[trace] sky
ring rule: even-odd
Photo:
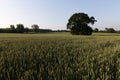
[[[8,28],[11,24],[13,25],[20,24],[24,24],[25,28],[26,27],[32,28],[31,27],[32,24],[37,24],[43,29],[48,29],[59,30],[66,29],[66,25],[68,21],[69,18],[75,13],[83,12],[89,15],[90,16],[94,16],[97,21],[94,25],[90,27],[95,28],[103,29],[106,27],[110,28],[112,27],[115,29],[119,29],[120,31],[120,0],[0,0],[0,28]]]

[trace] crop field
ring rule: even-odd
[[[0,34],[0,80],[120,80],[120,34],[97,33],[92,35],[93,36],[74,36],[68,33],[48,33],[44,34]]]

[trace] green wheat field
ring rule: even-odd
[[[120,80],[120,34],[99,33],[95,33],[91,36],[80,36],[72,35],[69,33],[47,33],[45,34],[0,34],[0,80]]]

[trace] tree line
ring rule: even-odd
[[[10,28],[2,29],[1,27],[0,32],[1,33],[21,33],[36,32],[34,33],[43,32],[69,32],[73,35],[91,35],[92,33],[93,32],[102,32],[113,33],[120,32],[120,31],[117,31],[113,28],[105,28],[105,30],[100,30],[97,28],[96,28],[93,30],[91,26],[90,28],[90,24],[92,25],[96,22],[98,21],[92,16],[91,17],[87,15],[89,14],[84,13],[76,13],[72,15],[69,19],[67,25],[66,25],[68,30],[57,30],[53,31],[50,29],[39,29],[39,26],[37,24],[33,24],[31,27],[31,29],[27,28],[27,27],[25,28],[23,24],[17,24],[16,27],[16,29],[14,25],[10,25]]]
[[[10,27],[8,28],[0,28],[0,33],[27,33],[32,32],[36,33],[41,32],[51,32],[53,30],[49,29],[40,29],[38,25],[37,24],[33,24],[31,27],[31,29],[27,27],[23,27],[25,26],[22,24],[17,24],[16,27],[14,25],[10,25]]]
[[[105,28],[104,30],[100,30],[97,28],[96,28],[92,31],[94,32],[107,33],[120,33],[120,30],[116,30],[113,28]]]

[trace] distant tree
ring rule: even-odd
[[[26,27],[24,30],[24,32],[28,33],[30,31],[29,28]]]
[[[93,16],[91,17],[88,16],[88,14],[82,13],[76,13],[72,15],[68,21],[67,25],[67,29],[70,29],[70,32],[74,35],[91,35],[93,31],[91,27],[87,25],[90,23],[93,25],[96,21],[94,17]]]
[[[8,32],[15,33],[16,31],[15,26],[14,25],[10,25],[10,30],[9,28],[10,31]]]
[[[14,25],[10,25],[10,29],[14,30],[15,28],[15,26]]]
[[[120,33],[120,30],[118,30],[117,33]]]
[[[16,29],[18,33],[24,33],[24,25],[22,24],[17,24],[17,25]]]
[[[2,31],[4,30],[0,29],[0,33],[4,32]]]
[[[31,26],[34,32],[39,32],[39,26],[36,24],[35,24]]]
[[[99,30],[100,29],[96,28],[95,27],[94,32],[99,32]]]
[[[11,33],[11,29],[10,28],[6,28],[4,29],[5,33]]]
[[[116,32],[114,28],[105,28],[105,31],[109,33],[115,33]]]
[[[44,33],[52,32],[52,30],[50,29],[39,29],[39,32]]]

